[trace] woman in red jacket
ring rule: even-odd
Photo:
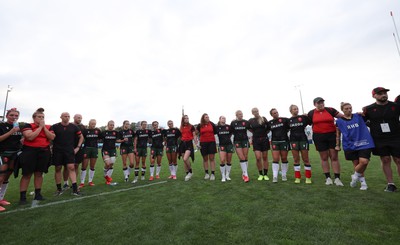
[[[203,159],[203,164],[205,172],[204,180],[215,180],[215,164],[216,144],[215,136],[216,132],[216,125],[210,121],[208,114],[204,113],[201,118],[200,124],[196,128],[198,134],[200,138],[200,142],[201,152]],[[211,175],[209,175],[209,164],[211,168]]]
[[[190,160],[190,156],[194,162],[194,153],[193,141],[194,139],[196,145],[197,143],[197,139],[195,134],[195,130],[194,126],[189,123],[189,117],[186,115],[184,115],[181,120],[181,124],[180,129],[182,135],[181,138],[180,149],[180,153],[183,157],[184,165],[186,172],[185,181],[189,181],[193,175]]]
[[[318,97],[313,100],[315,109],[310,111],[308,115],[312,123],[313,136],[313,140],[316,148],[319,153],[324,174],[325,174],[326,180],[325,185],[332,185],[333,183],[331,178],[330,171],[329,159],[330,159],[335,178],[334,183],[338,186],[343,186],[343,185],[340,179],[340,165],[338,157],[338,152],[335,148],[339,145],[340,139],[336,137],[336,133],[335,118],[339,118],[343,117],[343,114],[338,112],[336,109],[329,107],[325,107],[323,98]]]

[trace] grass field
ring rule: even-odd
[[[123,182],[120,157],[116,165],[113,178],[120,183],[115,186],[105,186],[102,176],[102,161],[98,159],[95,183],[95,187],[83,187],[84,197],[72,197],[69,191],[58,197],[52,196],[55,190],[53,171],[46,175],[43,191],[46,200],[40,203],[34,208],[18,205],[19,194],[18,189],[19,179],[11,179],[9,188],[6,198],[13,203],[5,212],[0,213],[0,221],[1,227],[0,244],[178,244],[400,244],[400,193],[384,193],[385,182],[378,158],[373,157],[366,173],[366,178],[369,188],[366,192],[349,186],[350,176],[352,172],[352,164],[344,160],[341,152],[342,177],[345,187],[325,186],[318,155],[312,145],[310,153],[313,170],[313,185],[294,184],[292,160],[291,162],[288,182],[256,181],[257,173],[253,153],[249,154],[249,169],[251,181],[247,184],[242,182],[240,169],[236,155],[233,162],[232,182],[221,183],[218,168],[216,181],[205,181],[201,161],[201,156],[197,153],[194,165],[194,177],[190,182],[184,182],[183,162],[179,162],[179,170],[178,181],[167,180],[168,168],[164,157],[161,180],[152,181],[140,181],[135,185]],[[394,174],[396,183],[400,184],[398,175]],[[32,182],[29,191],[33,191]]]

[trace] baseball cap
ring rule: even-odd
[[[313,101],[314,104],[319,102],[322,101],[326,101],[321,97],[316,97]]]
[[[378,93],[385,91],[385,92],[390,91],[390,90],[383,87],[377,87],[373,89],[372,92],[372,96],[373,96]]]

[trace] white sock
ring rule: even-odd
[[[96,170],[91,170],[90,168],[89,173],[89,182],[92,182],[94,177],[95,171]]]
[[[273,162],[272,165],[273,174],[273,178],[277,178],[278,177],[279,169],[279,163],[277,163]]]
[[[300,172],[301,170],[301,166],[300,165],[296,166],[295,164],[294,169],[295,172]]]
[[[128,168],[128,176],[132,173],[132,169],[129,165]]]
[[[128,168],[124,170],[123,169],[124,175],[124,176],[126,179],[129,175],[129,169]]]
[[[153,176],[154,176],[154,166],[150,166],[150,175]]]
[[[248,176],[247,169],[247,162],[240,162],[241,170],[242,168],[242,173],[244,176]]]
[[[365,177],[361,176],[360,178],[359,176],[359,180],[362,184],[363,182],[366,183]]]
[[[3,183],[0,190],[0,200],[3,200],[6,192],[7,191],[8,183],[9,182],[5,183],[3,181]]]
[[[288,163],[281,163],[281,168],[283,177],[284,176],[286,176],[288,171]]]
[[[113,168],[110,168],[107,173],[108,176],[111,177],[113,173]]]
[[[220,170],[222,178],[223,179],[225,179],[226,173],[226,166],[225,163],[222,167],[220,164]]]
[[[69,184],[68,181],[69,180],[65,181],[64,180],[64,185],[68,185]]]
[[[359,177],[362,177],[362,174],[355,171],[354,173],[357,177],[361,178]]]
[[[173,175],[175,175],[176,177],[178,169],[178,165],[177,164],[173,164],[174,170]]]
[[[161,169],[161,165],[157,165],[156,170],[156,175],[159,176],[160,174]]]
[[[108,173],[108,169],[105,169],[104,167],[104,177],[106,177]]]
[[[85,181],[87,170],[81,170],[81,173],[80,180],[82,184],[86,182]]]
[[[231,169],[232,165],[231,167],[231,164],[227,165],[229,164],[224,165],[226,166],[226,177],[229,177]]]
[[[173,175],[174,175],[174,165],[173,167],[172,162],[169,166],[170,174]]]

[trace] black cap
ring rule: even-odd
[[[322,101],[326,101],[321,97],[316,97],[313,101],[314,104],[319,102]]]
[[[377,87],[373,89],[372,92],[372,96],[373,96],[378,93],[385,91],[386,92],[391,90],[387,89],[383,88],[385,87]]]

